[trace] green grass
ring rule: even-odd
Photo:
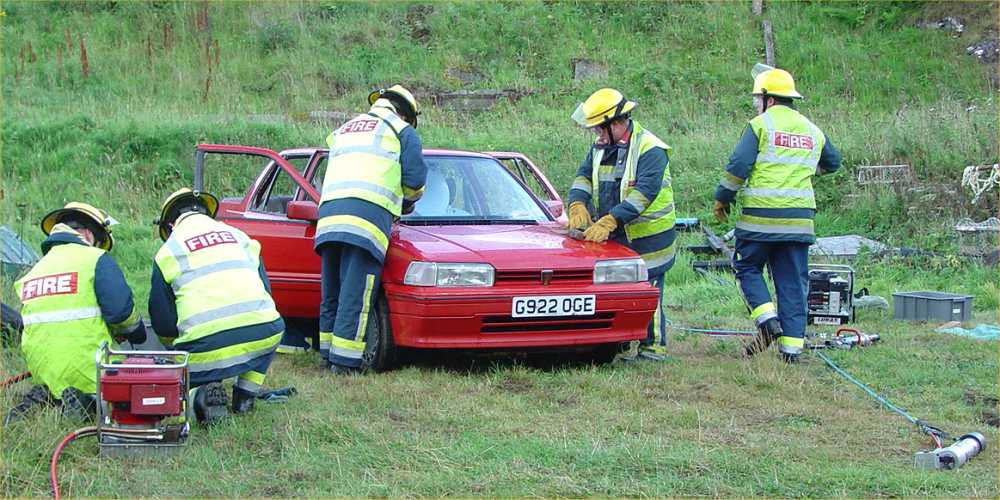
[[[425,110],[419,131],[427,147],[522,151],[540,165],[555,185],[566,190],[590,140],[568,118],[577,103],[601,86],[615,86],[639,103],[635,117],[672,146],[671,165],[679,215],[700,217],[721,234],[727,229],[710,218],[711,192],[751,112],[749,68],[763,57],[760,29],[746,2],[434,2],[430,4],[310,2],[228,3],[2,3],[2,127],[0,219],[37,247],[39,218],[69,200],[87,200],[119,218],[114,252],[143,309],[147,299],[151,256],[160,244],[151,225],[163,196],[190,182],[194,145],[202,141],[282,148],[321,144],[332,125],[307,120],[312,110],[359,111],[370,88],[400,81],[415,91]],[[92,440],[72,444],[61,462],[64,494],[107,497],[382,496],[576,496],[997,497],[997,435],[962,398],[964,389],[997,395],[997,344],[933,333],[936,324],[895,323],[888,312],[860,311],[858,326],[883,335],[882,346],[831,355],[843,367],[913,414],[954,432],[982,431],[990,442],[985,454],[958,471],[929,473],[912,469],[912,452],[927,446],[926,438],[841,380],[814,358],[791,370],[769,356],[743,361],[739,342],[672,332],[671,362],[655,365],[538,369],[505,360],[421,364],[361,379],[333,379],[304,359],[278,358],[267,386],[295,385],[301,393],[285,405],[262,405],[252,418],[235,419],[209,432],[197,428],[184,455],[164,460],[98,459]],[[984,67],[963,50],[996,23],[996,3],[850,2],[767,2],[775,28],[778,64],[791,70],[807,99],[800,108],[827,133],[845,156],[844,172],[817,181],[819,235],[856,234],[940,253],[935,257],[858,259],[858,285],[887,298],[897,291],[928,289],[973,295],[976,321],[995,323],[999,298],[996,269],[956,256],[955,219],[996,215],[996,195],[974,205],[958,183],[965,165],[997,161],[997,104]],[[0,495],[45,496],[50,450],[74,425],[52,413],[0,433]],[[745,309],[735,289],[692,272],[692,255],[683,251],[667,279],[666,301],[676,325],[746,328]],[[434,91],[509,88],[535,93],[481,112],[461,112],[431,104]],[[854,182],[858,165],[911,163],[918,181],[911,189],[865,189]],[[211,185],[222,197],[243,194],[252,164],[211,176]],[[964,37],[912,27],[917,19],[941,19],[952,8],[968,19]],[[572,81],[570,60],[579,56],[605,62],[611,71],[606,81]],[[21,356],[10,348],[0,356],[0,373],[23,370]],[[83,80],[77,50],[81,35],[87,47],[91,77]],[[467,84],[448,75],[449,68],[479,74],[481,81]],[[204,100],[206,39],[212,55],[210,89]],[[30,42],[37,59],[21,66],[19,53]],[[0,392],[0,407],[10,407],[20,390]],[[15,303],[9,282],[0,284],[3,301]],[[210,23],[195,22],[206,5]],[[260,115],[289,117],[271,124]]]

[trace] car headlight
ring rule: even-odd
[[[494,269],[490,264],[476,263],[447,263],[421,262],[413,261],[409,265],[404,278],[404,284],[414,286],[463,287],[488,287],[494,285]]]
[[[595,265],[593,277],[594,284],[622,283],[648,281],[648,271],[644,260],[640,258],[632,258],[630,259],[625,259],[598,261]]]

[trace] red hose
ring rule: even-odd
[[[55,500],[61,498],[57,478],[57,463],[62,450],[72,441],[78,438],[97,434],[97,427],[91,426],[78,429],[72,432],[64,438],[60,444],[56,448],[52,456],[50,464],[50,480]]]
[[[16,383],[31,377],[30,371],[26,371],[11,377],[1,382],[0,383],[0,388],[5,388]]]

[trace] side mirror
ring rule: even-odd
[[[287,216],[289,219],[313,222],[317,221],[318,217],[318,208],[316,203],[310,200],[304,200],[300,201],[292,201],[288,203],[287,210]]]
[[[562,201],[558,200],[548,200],[544,202],[544,203],[554,218],[561,217],[564,212],[564,206]]]

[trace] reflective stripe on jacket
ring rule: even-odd
[[[616,172],[620,167],[613,165],[601,165],[605,150],[601,148],[592,148],[592,167],[590,192],[599,193],[600,182],[618,182],[619,174],[621,179],[619,184],[620,202],[629,204],[639,213],[638,217],[624,224],[624,231],[630,246],[644,258],[650,271],[650,275],[660,274],[668,269],[674,261],[674,227],[676,218],[669,165],[665,165],[660,189],[653,200],[648,200],[635,186],[637,165],[641,156],[652,148],[657,147],[669,153],[672,148],[643,127],[638,122],[632,121],[632,131],[622,172]],[[600,207],[599,213],[610,211],[612,207]],[[598,203],[603,202],[598,195]],[[574,188],[580,189],[575,182]]]
[[[347,122],[327,137],[329,148],[329,158],[323,185],[321,203],[342,198],[356,198],[371,202],[387,210],[394,216],[400,216],[405,193],[401,183],[400,145],[399,134],[408,124],[388,108],[379,106],[377,100],[369,112],[358,116]]]
[[[21,346],[27,365],[35,381],[46,386],[55,398],[59,398],[65,388],[74,387],[85,393],[96,393],[95,353],[102,341],[111,341],[111,332],[103,319],[95,288],[95,272],[98,260],[105,254],[104,250],[82,244],[63,244],[54,247],[23,277],[15,283],[15,290],[22,302],[21,312],[24,324]]]
[[[174,291],[177,314],[178,344],[190,342],[223,331],[246,326],[270,323],[281,318],[259,275],[260,257],[260,245],[241,231],[202,214],[188,212],[178,219],[170,236],[157,253],[154,259],[165,281]]]
[[[740,194],[743,210],[736,225],[737,237],[744,237],[749,233],[787,235],[795,239],[814,239],[813,217],[816,206],[811,177],[817,174],[817,167],[825,141],[825,135],[810,121],[793,109],[778,105],[770,108],[750,121],[750,126],[759,139],[759,148],[756,162]],[[739,179],[723,177],[722,185],[728,189],[739,188]]]

